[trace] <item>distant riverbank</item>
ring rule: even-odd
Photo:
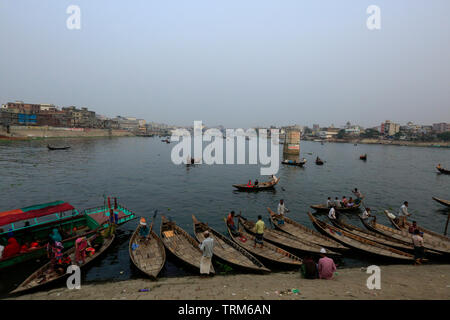
[[[408,141],[392,140],[368,139],[355,139],[351,140],[343,139],[330,139],[323,142],[334,143],[342,143],[365,144],[369,144],[392,145],[403,146],[426,147],[433,147],[450,148],[450,142],[443,141],[427,142]]]
[[[194,276],[166,278],[162,278],[155,282],[144,278],[103,283],[93,283],[82,285],[80,290],[69,290],[64,287],[15,297],[11,299],[40,300],[78,299],[83,300],[134,300],[139,299],[164,300],[168,299],[185,300],[207,299],[212,300],[274,300],[327,299],[349,299],[353,300],[364,299],[386,299],[390,300],[419,299],[450,299],[450,265],[390,265],[381,267],[381,289],[368,290],[366,283],[369,276],[364,268],[350,268],[338,269],[335,278],[331,280],[309,280],[301,278],[299,272],[282,272],[263,275],[250,274],[228,275],[220,275],[205,279]]]
[[[0,140],[8,140],[12,141],[17,140],[42,139],[53,138],[81,138],[104,137],[113,137],[134,136],[132,133],[126,130],[111,129],[83,128],[67,128],[61,127],[39,126],[11,126],[8,133],[4,127],[0,127]]]

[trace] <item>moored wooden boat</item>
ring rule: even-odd
[[[277,178],[275,181],[261,182],[256,186],[247,186],[247,184],[235,184],[232,186],[236,188],[240,191],[255,192],[265,190],[270,190],[274,188],[276,184],[280,181],[280,178]]]
[[[431,230],[426,229],[418,225],[417,229],[425,234],[429,237],[437,238],[435,239],[438,241],[446,241],[450,243],[450,238],[447,236],[439,234]],[[396,222],[397,221],[389,216],[394,214],[390,213],[388,210],[384,210],[385,214],[396,229],[408,231],[410,229],[408,228],[412,226],[411,222],[405,221],[405,227],[400,227],[400,225]]]
[[[297,250],[311,254],[319,254],[322,247],[314,243],[305,241],[288,233],[273,229],[267,228],[264,231],[264,239],[278,246],[287,248],[289,250]],[[240,223],[248,233],[253,234],[253,230],[255,223],[240,216],[239,221]],[[335,256],[339,256],[342,254],[328,250],[328,254]]]
[[[415,249],[411,243],[407,243],[403,241],[397,240],[372,231],[364,230],[348,223],[347,223],[341,218],[338,222],[334,219],[329,219],[332,223],[334,225],[339,228],[363,238],[376,242],[380,243],[387,246],[392,247],[399,250],[409,251],[413,251]]]
[[[376,232],[381,233],[389,237],[408,243],[412,243],[412,235],[406,230],[397,230],[376,222],[376,219],[371,220],[367,219],[360,218],[365,227],[371,230]],[[437,240],[433,238],[426,234],[424,234],[424,248],[429,250],[434,251],[445,254],[450,254],[450,243],[447,241],[443,241]]]
[[[340,212],[355,212],[360,210],[361,202],[358,203],[351,207],[335,207],[335,211]],[[316,205],[311,205],[310,207],[318,212],[329,212],[330,210],[330,208],[325,204],[320,204]]]
[[[43,266],[36,271],[31,275],[14,290],[10,293],[13,294],[20,293],[34,289],[41,288],[55,282],[65,278],[70,275],[65,273],[58,273],[54,270],[51,262],[48,262]],[[98,258],[110,247],[116,237],[113,233],[110,238],[105,238],[101,248],[97,251],[91,256],[87,256],[84,264],[78,265],[80,268],[84,268],[88,265],[93,261]],[[72,264],[74,264],[75,258],[75,246],[70,249],[65,251],[65,254],[69,255],[72,261]],[[97,235],[93,235],[88,238],[89,241],[93,241]]]
[[[49,203],[39,204],[9,211],[0,212],[0,227],[4,230],[0,234],[0,238],[5,237],[9,230],[14,231],[14,236],[20,245],[33,242],[37,243],[38,245],[25,251],[0,259],[0,269],[8,268],[29,260],[41,258],[45,259],[46,253],[46,245],[49,237],[53,229],[57,229],[62,237],[62,243],[67,250],[73,246],[76,239],[81,236],[87,236],[93,233],[100,225],[96,221],[86,214],[80,214],[73,206],[66,202],[60,201],[55,201]],[[30,223],[25,225],[24,221]]]
[[[319,231],[351,248],[371,254],[394,259],[414,261],[413,255],[381,244],[367,239],[351,233],[339,228],[330,225],[316,218],[310,213],[308,211],[308,215],[311,220],[313,224]]]
[[[284,216],[284,224],[280,224],[277,222],[281,220],[281,216],[274,212],[269,208],[267,208],[270,215],[271,220],[275,228],[292,235],[304,241],[310,242],[329,249],[334,250],[338,249],[341,250],[347,250],[348,248],[337,242],[329,238],[324,236],[316,231],[312,230],[293,220]]]
[[[131,237],[129,243],[129,254],[132,261],[136,268],[151,278],[155,280],[164,266],[166,259],[165,247],[161,240],[153,230],[150,231],[147,237],[143,238],[139,235],[140,226],[139,224]]]
[[[227,224],[227,229],[230,236],[233,241],[243,248],[248,251],[252,254],[257,256],[270,262],[290,266],[295,266],[299,267],[302,263],[302,259],[294,255],[289,252],[278,247],[268,242],[264,241],[264,244],[262,248],[258,245],[254,248],[254,241],[255,237],[250,234],[245,232],[243,228],[239,228],[240,236],[233,235]]]
[[[161,218],[161,223],[160,236],[166,248],[170,252],[187,266],[199,272],[200,270],[200,263],[202,255],[202,252],[199,247],[200,243],[172,221],[167,220],[163,215]],[[210,273],[214,274],[216,272],[211,264]]]
[[[445,168],[436,167],[436,168],[440,173],[445,174],[450,174],[450,170],[444,169]]]
[[[58,147],[56,147],[48,145],[47,144],[47,148],[50,150],[66,150],[71,148],[70,146]]]
[[[287,165],[302,167],[307,163],[306,159],[305,159],[301,161],[298,161],[284,160],[280,163]]]
[[[192,215],[194,229],[194,233],[198,241],[201,242],[204,240],[204,232],[208,231],[214,240],[214,257],[218,258],[233,267],[250,271],[263,272],[270,272],[270,269],[266,268],[259,260],[234,242],[225,236],[210,227],[204,223],[198,221],[194,215]]]
[[[450,201],[448,200],[441,199],[436,197],[432,197],[432,199],[445,206],[450,207]]]

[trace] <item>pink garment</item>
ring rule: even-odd
[[[75,245],[76,247],[75,258],[76,256],[76,262],[81,262],[82,260],[83,264],[85,261],[86,253],[85,249],[87,248],[87,242],[86,240],[82,238],[78,238],[76,241]]]
[[[318,268],[319,273],[319,277],[322,279],[330,279],[333,277],[333,273],[336,271],[336,267],[334,261],[330,258],[326,257],[322,257],[324,258],[319,259]]]

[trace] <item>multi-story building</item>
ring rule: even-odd
[[[434,123],[432,126],[432,130],[436,133],[442,133],[450,131],[450,123]]]
[[[69,107],[63,107],[62,110],[64,112],[69,116],[70,120],[70,126],[75,127],[91,128],[96,127],[97,123],[97,119],[96,116],[95,111],[89,111],[88,108],[84,107],[80,108],[82,109],[77,109],[74,105]]]
[[[387,136],[393,136],[400,131],[400,124],[395,123],[390,121],[391,120],[386,120],[385,122],[381,124],[380,131],[381,134]]]

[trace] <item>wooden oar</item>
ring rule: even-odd
[[[446,223],[444,234],[445,236],[447,235],[447,231],[450,219],[450,213],[449,211],[448,217]]]

